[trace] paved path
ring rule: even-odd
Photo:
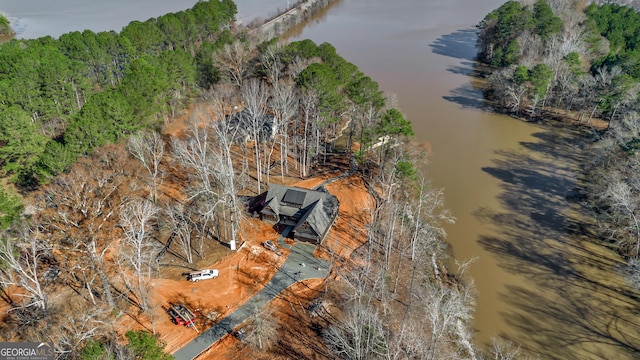
[[[312,256],[317,246],[304,242],[297,242],[293,245],[286,244],[284,240],[292,229],[292,226],[288,226],[284,230],[278,240],[278,246],[289,248],[291,252],[283,265],[266,286],[246,303],[217,323],[212,327],[177,351],[173,354],[176,360],[189,360],[193,359],[235,328],[254,314],[289,286],[298,281],[315,278],[324,278],[329,274],[331,263]],[[351,159],[351,166],[349,170],[342,174],[327,180],[313,189],[317,189],[330,183],[351,175],[356,172],[358,165],[354,155]]]
[[[195,339],[173,354],[176,360],[193,359],[250,317],[288,287],[298,281],[315,278],[325,278],[330,272],[330,262],[313,257],[313,253],[316,247],[310,243],[296,242],[293,246],[285,245],[292,250],[283,265],[266,286],[246,303],[211,327]],[[284,244],[281,237],[278,243]]]
[[[349,170],[342,174],[330,179],[326,180],[312,189],[317,190],[327,185],[343,178],[345,178],[352,175],[356,172],[358,168],[358,164],[355,155],[353,155],[350,160],[351,164],[351,166]]]

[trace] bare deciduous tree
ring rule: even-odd
[[[297,55],[289,65],[287,69],[289,73],[292,78],[297,78],[300,73],[309,65],[307,60],[303,59],[298,56]]]
[[[273,138],[271,147],[267,159],[267,164],[271,164],[271,157],[275,143],[279,138],[280,152],[280,159],[281,179],[283,179],[285,171],[289,173],[287,160],[289,152],[289,124],[294,115],[297,111],[298,101],[293,81],[289,81],[281,80],[279,86],[274,88],[273,95],[270,102],[274,113]],[[267,172],[267,182],[269,182],[269,172]]]
[[[224,47],[214,55],[214,59],[217,65],[223,69],[228,74],[229,78],[236,86],[240,87],[242,86],[247,74],[249,66],[249,60],[251,57],[251,51],[248,45],[241,41],[236,41],[232,43],[224,45]]]
[[[279,57],[283,47],[280,42],[278,42],[268,47],[260,54],[260,62],[265,70],[267,75],[267,79],[275,91],[277,91],[281,83],[280,80],[284,72],[284,65]]]
[[[17,291],[16,296],[27,299],[24,301],[14,302],[14,308],[28,308],[35,307],[42,311],[46,311],[49,305],[48,300],[48,294],[46,293],[43,281],[43,275],[44,271],[42,261],[45,256],[50,256],[50,249],[40,238],[38,233],[30,230],[24,230],[17,239],[10,235],[0,240],[0,274],[0,285],[4,288],[11,286],[18,286],[26,292],[24,294]]]
[[[295,139],[297,143],[298,162],[300,165],[300,176],[306,179],[313,164],[313,158],[318,152],[317,140],[318,132],[316,131],[318,118],[318,95],[313,91],[306,91],[300,98],[300,104],[299,108],[301,112],[302,130],[302,137],[299,136],[300,131],[296,131],[297,135]]]
[[[93,339],[113,329],[113,322],[109,319],[110,311],[101,308],[80,303],[81,304],[69,304],[67,309],[62,313],[55,315],[55,331],[50,331],[50,338],[54,344],[56,352],[59,358],[72,357],[80,349],[85,345],[87,340]]]
[[[248,115],[247,121],[251,131],[254,143],[254,149],[257,184],[257,192],[261,193],[262,178],[264,166],[263,167],[260,148],[265,140],[265,118],[268,110],[267,105],[267,101],[269,97],[269,90],[262,80],[252,79],[244,84],[241,89],[243,101]]]
[[[521,358],[521,353],[520,346],[518,346],[511,341],[500,338],[493,338],[492,341],[491,351],[490,355],[492,359],[497,360],[516,360]]]
[[[116,307],[112,292],[111,290],[112,284],[105,270],[106,265],[105,256],[111,245],[99,249],[95,237],[91,237],[90,241],[85,244],[85,250],[90,260],[90,269],[97,274],[99,278],[105,299],[110,308],[113,309]],[[93,291],[89,288],[88,288],[90,295]]]
[[[90,301],[104,300],[110,309],[114,309],[116,305],[111,291],[113,276],[109,271],[110,264],[106,259],[109,249],[113,249],[114,240],[106,230],[116,226],[118,219],[118,205],[120,204],[122,176],[116,176],[113,170],[124,166],[111,162],[112,157],[127,158],[123,147],[106,147],[95,154],[95,159],[83,159],[68,173],[57,177],[55,181],[45,186],[42,195],[38,196],[36,204],[42,210],[33,216],[49,243],[55,245],[60,262],[66,263],[68,273],[64,274],[81,283],[87,290],[86,295]],[[128,189],[135,189],[137,183],[133,180],[128,183]],[[93,294],[100,294],[96,298]]]
[[[208,226],[218,216],[218,224],[226,224],[218,232],[219,236],[228,229],[230,230],[229,243],[231,249],[235,251],[241,215],[240,204],[238,200],[236,179],[232,153],[232,147],[238,127],[230,123],[226,118],[229,105],[222,99],[212,99],[214,115],[200,113],[202,120],[198,122],[194,120],[190,126],[190,138],[186,140],[173,140],[173,147],[175,158],[186,167],[195,170],[197,180],[193,182],[189,200],[190,204],[189,208],[197,208],[202,218],[201,232],[204,237],[209,233]],[[224,208],[218,212],[220,206]]]
[[[189,215],[182,204],[177,203],[165,206],[163,213],[167,219],[166,224],[168,224],[173,242],[179,246],[187,263],[191,264],[193,261],[192,236],[192,228],[187,218]],[[167,242],[166,247],[171,246]]]
[[[615,171],[610,174],[608,179],[608,183],[601,198],[605,200],[610,208],[609,213],[610,215],[608,223],[615,225],[616,231],[614,238],[617,240],[618,247],[631,255],[636,257],[640,255],[640,220],[638,216],[640,201],[640,197],[636,189],[633,189],[620,172]]]
[[[249,320],[248,325],[243,328],[247,329],[247,334],[244,341],[254,348],[261,350],[268,349],[278,340],[277,325],[277,319],[272,312],[267,309],[258,309],[256,308],[254,313]]]
[[[122,206],[120,210],[120,225],[123,231],[124,237],[124,246],[119,253],[128,266],[133,270],[133,275],[136,281],[131,281],[131,277],[126,273],[123,274],[123,278],[130,289],[135,289],[133,295],[137,298],[137,302],[141,309],[145,311],[151,310],[148,281],[157,265],[156,260],[157,253],[160,249],[159,243],[151,237],[151,231],[156,212],[156,207],[152,202],[144,200],[132,200]]]
[[[164,141],[161,136],[156,132],[150,133],[140,133],[131,137],[128,142],[128,148],[130,152],[135,158],[139,160],[148,173],[151,185],[150,194],[150,199],[155,203],[157,200],[157,190],[159,183],[161,180],[160,164],[163,158],[164,152]]]
[[[209,227],[213,222],[215,215],[215,210],[218,205],[219,199],[218,193],[214,187],[215,183],[214,169],[212,164],[214,164],[212,145],[210,135],[209,127],[204,124],[204,120],[200,121],[195,115],[190,121],[188,129],[188,138],[184,140],[172,138],[172,147],[174,158],[177,161],[187,169],[192,170],[187,173],[191,176],[195,174],[194,178],[190,182],[189,187],[186,191],[188,196],[188,210],[197,212],[200,217],[199,226],[199,230],[201,233],[201,239],[205,238],[209,231]],[[200,256],[204,256],[203,241],[198,242],[198,249]]]
[[[324,336],[332,351],[342,359],[351,360],[387,359],[389,352],[389,347],[386,327],[375,308],[367,305],[354,303],[347,311],[343,320],[338,324],[330,326]]]
[[[599,219],[598,224],[602,233],[616,243],[620,251],[629,256],[636,257],[640,256],[640,181],[637,175],[640,171],[640,155],[633,148],[640,130],[640,124],[637,113],[628,113],[620,121],[612,122],[606,135],[595,147],[594,166],[592,173],[593,179],[591,192],[594,196],[596,208],[601,209],[596,213]],[[630,148],[630,153],[620,156],[620,148]]]
[[[346,285],[349,291],[345,291],[343,295],[349,303],[366,304],[368,307],[373,297],[380,297],[380,293],[384,286],[384,274],[370,263],[367,263],[360,267],[344,269],[341,273],[343,283]]]
[[[443,358],[443,353],[448,353],[449,349],[445,345],[452,340],[449,335],[456,334],[453,340],[473,358],[476,358],[475,350],[471,344],[471,337],[468,329],[473,316],[472,312],[475,304],[475,296],[472,286],[450,287],[438,282],[434,283],[425,282],[424,289],[415,293],[418,303],[422,307],[429,330],[425,345],[425,359],[431,360]]]
[[[217,150],[213,153],[217,166],[215,177],[220,185],[220,189],[222,202],[225,206],[225,215],[228,211],[229,216],[230,242],[230,246],[231,250],[236,250],[242,212],[241,207],[242,205],[238,199],[235,170],[231,148],[233,139],[237,130],[232,128],[230,123],[226,118],[210,122],[214,129],[218,145]]]

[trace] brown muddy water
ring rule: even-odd
[[[503,4],[501,0],[340,0],[306,24],[288,33],[290,40],[311,39],[317,43],[330,42],[347,59],[380,83],[382,89],[397,95],[400,107],[412,121],[419,141],[430,143],[433,155],[427,169],[434,185],[445,189],[447,205],[457,217],[457,223],[445,228],[457,260],[477,258],[470,271],[479,292],[475,317],[476,341],[485,346],[495,335],[511,338],[531,353],[550,359],[640,359],[640,326],[638,294],[629,289],[616,271],[620,261],[616,255],[587,236],[587,228],[569,200],[575,191],[580,166],[589,156],[583,152],[584,142],[573,130],[531,124],[493,113],[484,103],[477,79],[472,77],[475,51],[475,25],[489,12]]]

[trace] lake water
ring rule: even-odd
[[[581,164],[588,161],[583,138],[569,129],[534,125],[492,112],[483,101],[479,80],[472,77],[476,37],[475,26],[485,15],[502,4],[503,0],[338,0],[330,8],[288,34],[291,40],[310,38],[318,43],[329,42],[347,59],[380,83],[382,89],[397,95],[400,107],[413,123],[417,140],[430,143],[433,155],[426,168],[435,186],[445,188],[446,204],[458,219],[455,224],[445,227],[457,259],[477,258],[470,271],[479,291],[475,321],[477,344],[487,345],[494,336],[510,337],[531,353],[547,359],[640,359],[639,294],[630,290],[618,273],[619,256],[584,234],[581,222],[585,221],[569,200],[578,185]]]
[[[17,38],[35,38],[48,35],[56,37],[68,32],[88,29],[95,32],[112,30],[119,31],[130,22],[134,20],[142,21],[171,12],[175,12],[191,8],[198,0],[112,0],[108,1],[88,0],[57,0],[53,1],[33,0],[0,0],[0,12],[9,18]],[[257,18],[263,18],[276,13],[278,9],[285,9],[290,2],[286,0],[240,0],[236,1],[239,10],[237,18],[239,22],[248,23]]]

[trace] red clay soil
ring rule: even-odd
[[[196,337],[206,329],[246,302],[268,283],[286,258],[288,250],[283,249],[283,255],[279,256],[263,247],[262,243],[269,239],[273,240],[279,236],[270,225],[253,218],[245,218],[241,226],[239,251],[233,252],[217,244],[207,244],[210,249],[216,248],[216,254],[190,265],[201,269],[210,268],[219,270],[219,278],[189,283],[183,273],[190,271],[182,266],[174,266],[169,255],[165,255],[161,278],[149,280],[151,304],[155,311],[151,314],[140,314],[134,310],[128,310],[127,314],[119,317],[116,325],[121,335],[130,330],[144,329],[156,333],[166,344],[165,351],[172,353]],[[349,258],[350,254],[367,240],[367,225],[370,221],[375,203],[359,176],[353,175],[328,185],[326,189],[339,198],[340,206],[338,217],[323,243],[316,252],[318,256],[335,261]],[[284,310],[278,313],[281,327],[289,327],[292,333],[300,333],[300,324],[290,316],[291,304],[303,304],[316,295],[309,289],[322,288],[323,280],[317,279],[294,285],[286,291],[282,299],[274,300],[269,306]],[[293,177],[272,176],[270,181],[308,188],[314,187],[348,169],[349,159],[344,157],[340,163],[328,161],[335,166],[316,170],[315,176],[304,180]],[[182,303],[197,313],[197,326],[189,328],[173,324],[170,317],[163,309],[168,307],[170,303]],[[162,183],[161,192],[167,196],[180,199],[183,184],[177,182],[180,178],[176,177]],[[234,348],[233,339],[223,339],[207,353],[217,355],[203,358],[222,358],[217,353],[226,354],[225,348]],[[186,115],[168,126],[164,133],[168,136],[180,136],[185,125]],[[306,358],[315,358],[304,345],[293,342],[289,345]],[[0,311],[4,310],[9,305],[0,301]],[[281,304],[290,304],[289,308]]]
[[[258,351],[239,343],[238,339],[232,336],[226,336],[205,352],[197,359],[325,359],[322,342],[312,323],[321,319],[312,319],[304,308],[323,290],[325,284],[323,279],[312,279],[292,286],[269,304],[279,319],[278,342],[268,351]],[[331,253],[346,258],[367,240],[366,224],[371,220],[374,201],[360,178],[354,175],[340,180],[327,186],[328,190],[339,198],[340,204],[339,215],[323,244],[317,251],[324,257],[330,257]],[[304,187],[312,187],[321,183],[320,179],[309,179],[292,185]]]
[[[278,256],[263,247],[261,243],[268,239],[275,239],[279,236],[271,226],[258,220],[249,218],[244,221],[241,235],[244,242],[238,251],[231,253],[222,260],[203,267],[219,269],[219,278],[197,282],[190,282],[185,279],[153,279],[151,282],[153,302],[157,309],[154,314],[153,327],[148,316],[126,317],[120,324],[121,329],[141,329],[154,330],[166,344],[165,351],[172,353],[196,337],[203,331],[247,301],[267,284],[288,255],[285,248],[283,256]],[[327,189],[339,199],[340,203],[339,215],[322,246],[317,252],[319,256],[330,259],[332,253],[342,258],[348,258],[352,252],[367,240],[366,224],[370,221],[374,203],[363,182],[359,177],[354,175],[340,180],[328,185]],[[181,303],[196,311],[197,323],[195,329],[172,324],[170,317],[162,310],[170,303]],[[306,282],[305,285],[297,284],[287,291],[286,298],[291,303],[298,303],[291,298],[298,298],[302,304],[308,296],[310,288],[322,287],[323,281],[319,279]],[[230,337],[220,341],[207,352],[211,357],[204,356],[200,358],[230,358],[225,354],[234,353],[238,350],[234,338]],[[312,187],[321,183],[325,178],[312,178],[292,184],[303,187]],[[286,319],[291,317],[285,313],[279,314],[281,328],[286,326]],[[299,324],[291,323],[292,327],[297,328]],[[272,303],[286,301],[279,299]],[[295,351],[305,351],[303,347]]]
[[[187,281],[185,276],[180,280],[163,278],[151,280],[151,293],[156,310],[153,316],[153,326],[149,316],[126,317],[118,327],[123,329],[144,329],[155,331],[166,344],[166,352],[173,352],[195,338],[205,329],[209,327],[218,319],[222,318],[241,305],[254,295],[267,284],[278,268],[284,262],[286,254],[279,256],[263,247],[260,243],[269,238],[274,238],[279,235],[270,226],[255,219],[247,219],[243,231],[243,243],[237,252],[232,252],[222,260],[203,267],[219,269],[219,278],[194,282]],[[170,303],[182,303],[192,310],[196,311],[197,323],[195,329],[173,324],[170,318],[161,307],[168,307]]]
[[[373,196],[368,191],[362,179],[358,175],[353,175],[337,181],[326,186],[328,191],[338,197],[340,204],[340,208],[338,217],[323,244],[323,248],[325,248],[331,253],[339,256],[343,258],[349,258],[352,252],[366,242],[368,234],[367,225],[371,222],[375,206],[375,202]]]
[[[277,315],[278,321],[277,329],[273,329],[278,335],[277,340],[267,348],[260,350],[244,345],[235,337],[230,335],[226,336],[213,346],[199,356],[198,360],[212,359],[227,360],[256,359],[322,359],[327,358],[321,355],[324,351],[322,343],[314,335],[313,325],[314,321],[322,321],[322,319],[314,319],[307,310],[309,305],[324,289],[324,281],[320,279],[312,279],[302,282],[296,283],[282,293],[267,305],[267,311]]]
[[[2,293],[2,301],[0,301],[0,322],[3,322],[8,315],[8,314],[11,309],[11,303],[6,299],[20,299],[24,297],[28,297],[28,293],[22,288],[14,285],[10,285],[5,288],[1,289]]]

